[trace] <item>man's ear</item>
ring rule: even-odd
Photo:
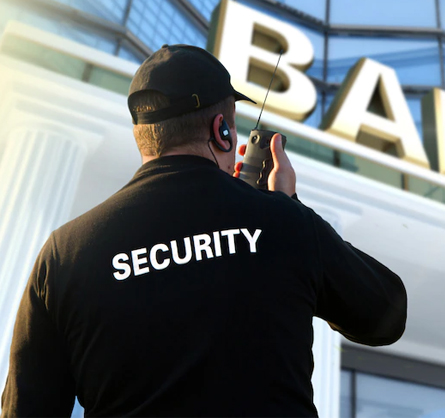
[[[223,152],[231,152],[233,145],[230,129],[227,123],[226,123],[222,114],[219,114],[214,117],[212,125],[213,141],[216,147]]]

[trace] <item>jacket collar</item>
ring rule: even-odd
[[[157,158],[142,165],[136,172],[134,178],[146,175],[171,171],[180,171],[188,168],[209,167],[219,170],[215,163],[207,158],[195,155],[172,155]]]

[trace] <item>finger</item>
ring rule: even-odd
[[[240,174],[240,172],[239,171],[235,171],[233,174],[233,177],[238,178],[239,178]]]
[[[242,169],[243,164],[240,160],[240,162],[237,162],[235,165],[235,172],[240,172]]]
[[[246,145],[244,144],[240,146],[238,150],[239,155],[244,156],[246,151]]]

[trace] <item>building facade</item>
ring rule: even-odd
[[[313,59],[304,71],[316,91],[315,109],[295,122],[267,105],[261,126],[286,133],[288,152],[297,173],[299,197],[332,224],[347,240],[382,261],[401,276],[408,290],[409,314],[407,330],[401,341],[390,347],[373,349],[349,343],[320,322],[315,322],[314,371],[315,401],[322,417],[445,417],[445,309],[441,300],[445,292],[445,178],[440,163],[440,121],[430,119],[427,95],[445,89],[444,51],[445,27],[445,0],[287,0],[245,0],[235,3],[274,20],[272,37],[283,30],[278,22],[292,26],[305,37],[313,48]],[[131,122],[126,107],[126,96],[132,75],[140,63],[163,44],[185,43],[205,47],[210,43],[216,17],[211,15],[220,0],[0,0],[0,117],[4,122],[0,128],[0,305],[0,331],[3,336],[0,346],[0,387],[6,378],[8,352],[14,317],[26,280],[38,251],[51,230],[96,205],[125,184],[141,163],[131,136]],[[430,167],[422,167],[403,159],[396,144],[361,136],[352,141],[329,131],[328,122],[332,109],[345,99],[345,84],[358,60],[363,56],[394,70],[420,141],[428,156]],[[396,120],[385,97],[389,90],[382,76],[369,101],[368,112],[383,119]],[[259,107],[239,104],[237,124],[241,139],[245,142],[258,117]],[[270,71],[250,71],[250,82],[265,89]],[[228,21],[226,33],[239,30],[235,23]],[[286,76],[275,90],[286,89]],[[81,408],[77,405],[72,415],[81,416]],[[246,54],[233,48],[234,58]],[[433,102],[439,115],[439,102]]]

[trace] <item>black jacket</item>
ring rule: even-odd
[[[210,160],[195,156],[172,156],[157,159],[143,165],[128,185],[102,204],[53,232],[38,257],[20,306],[13,338],[9,376],[3,396],[2,416],[69,416],[77,394],[87,416],[312,416],[317,413],[312,401],[312,316],[323,318],[350,340],[369,345],[391,344],[403,334],[406,317],[406,292],[399,277],[372,258],[342,240],[333,229],[309,208],[279,192],[261,192],[219,170]]]

